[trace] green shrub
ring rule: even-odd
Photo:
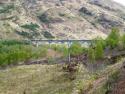
[[[5,53],[0,53],[0,66],[3,66],[7,64],[7,60],[6,57],[7,59],[7,54]]]
[[[3,66],[14,64],[18,64],[20,62],[31,59],[38,59],[40,57],[45,57],[47,52],[46,48],[41,47],[37,48],[36,48],[31,45],[25,44],[21,44],[23,43],[22,41],[20,45],[20,41],[19,43],[15,41],[14,43],[14,41],[8,42],[5,41],[5,44],[3,40],[1,43],[0,41],[1,46],[0,47],[0,65]],[[12,44],[12,45],[10,44],[11,42]]]
[[[0,13],[6,13],[10,12],[11,9],[14,9],[14,5],[6,5],[8,6],[4,6],[0,9]]]
[[[28,29],[34,31],[38,28],[39,28],[39,25],[31,23],[30,24],[26,24],[21,26],[23,28]]]
[[[51,49],[52,49],[59,52],[63,54],[64,57],[67,57],[68,55],[68,48],[64,45],[53,45],[55,44],[51,45]]]
[[[106,40],[107,46],[111,46],[109,47],[114,48],[117,46],[118,46],[120,37],[119,30],[117,28],[113,28],[111,33],[109,35]]]
[[[24,37],[32,38],[30,37],[32,37],[29,33],[24,31],[20,32],[21,31],[15,31],[16,33]]]
[[[83,53],[83,48],[80,43],[76,42],[74,42],[71,46],[69,50],[70,50],[71,55],[74,56],[79,55]]]
[[[51,33],[47,31],[43,31],[43,34],[45,38],[51,39],[55,38]]]
[[[94,40],[93,41],[88,51],[88,55],[89,55],[90,62],[94,62],[96,60],[103,59],[104,55],[104,49],[106,48],[106,44],[105,40],[101,39],[102,38],[98,38]]]
[[[125,34],[121,37],[121,41],[124,48],[125,48]]]
[[[43,47],[44,46],[40,46],[37,48],[33,48],[32,51],[32,58],[36,59],[44,57],[47,55],[47,48]]]
[[[37,17],[39,18],[41,22],[46,23],[46,24],[50,22],[49,19],[46,14],[43,14]]]
[[[13,40],[0,40],[0,45],[2,46],[6,45],[6,46],[19,45],[24,45],[29,44],[29,43],[25,41]]]
[[[102,45],[101,41],[99,41],[96,43],[95,50],[95,57],[98,61],[98,59],[102,59],[104,55],[103,43]]]
[[[19,61],[23,61],[28,58],[29,58],[29,55],[31,51],[29,45],[27,49],[27,51],[24,46],[23,44],[22,48],[20,45],[13,45],[9,46],[2,46],[4,47],[0,49],[1,54],[1,58],[0,56],[1,60],[0,64],[1,62],[0,66],[2,63],[2,66],[4,62],[4,66],[5,65],[9,64],[7,65],[18,63]]]
[[[93,48],[89,48],[88,51],[88,55],[90,63],[94,63],[95,61],[95,52]]]

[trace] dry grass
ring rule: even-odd
[[[94,88],[93,85],[94,87],[93,83],[97,83],[95,81],[97,80],[97,82],[100,81],[96,79],[101,79],[103,77],[107,77],[105,76],[109,74],[118,67],[118,68],[123,64],[121,63],[117,63],[117,64],[109,66],[108,67],[104,69],[99,71],[98,74],[92,73],[88,70],[82,65],[79,66],[79,70],[76,75],[77,75],[75,80],[72,81],[68,79],[68,77],[66,74],[66,72],[62,71],[62,65],[26,65],[9,68],[5,70],[0,70],[0,94],[79,94],[81,91]]]
[[[66,94],[70,94],[72,85],[70,81],[66,79],[63,75],[64,74],[57,66],[59,65],[32,65],[28,66],[20,66],[12,68],[5,70],[0,71],[0,94],[65,94],[66,91]]]

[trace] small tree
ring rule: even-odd
[[[0,56],[0,67],[2,65],[6,65],[7,61],[6,57],[7,57],[5,53],[1,53]]]
[[[80,43],[76,42],[75,42],[71,45],[70,50],[70,52],[72,56],[75,56],[83,53],[83,49]]]
[[[95,52],[95,58],[98,59],[102,59],[104,55],[103,45],[102,45],[101,41],[100,41],[96,43]]]
[[[121,43],[122,41],[123,48],[125,48],[125,33],[121,38]]]
[[[95,53],[94,49],[90,48],[89,50],[88,48],[88,55],[90,63],[94,63],[95,61]]]
[[[106,40],[107,46],[111,46],[109,47],[114,48],[117,46],[118,46],[120,37],[119,30],[117,28],[113,28],[111,33],[109,35]]]

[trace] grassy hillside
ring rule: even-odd
[[[123,64],[121,63],[116,63],[115,65],[111,65],[106,68],[104,68],[93,73],[83,65],[79,65],[79,70],[76,74],[75,72],[76,78],[75,80],[70,80],[69,77],[70,76],[69,73],[62,70],[62,64],[50,65],[26,65],[14,67],[3,70],[0,71],[0,93],[3,94],[42,94],[82,94],[79,92],[89,92],[85,90],[90,90],[98,86],[102,86],[99,81],[104,80],[103,82],[108,80],[108,75],[112,74],[114,70],[117,71],[120,67]],[[103,93],[106,92],[106,88],[104,88]]]
[[[98,37],[98,36],[104,38],[109,34],[110,30],[112,27],[116,27],[120,29],[123,33],[125,24],[124,23],[125,17],[124,19],[125,14],[125,10],[124,12],[125,7],[118,4],[110,0],[66,0],[68,1],[60,0],[38,0],[15,0],[11,1],[7,0],[8,1],[2,1],[0,4],[0,29],[1,27],[0,34],[0,38],[5,39],[33,39],[37,38],[46,39],[68,39],[66,38],[75,39],[92,39]]]

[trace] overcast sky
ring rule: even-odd
[[[115,1],[125,6],[125,0],[113,0]]]

